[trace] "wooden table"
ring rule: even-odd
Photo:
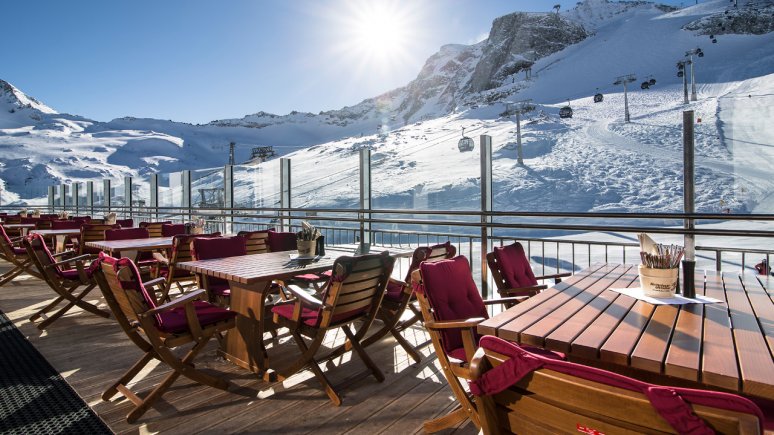
[[[80,233],[80,229],[45,229],[41,230],[31,230],[30,233],[39,234],[45,238],[51,237],[55,237],[55,242],[56,253],[64,251],[65,242],[68,236],[78,236]]]
[[[696,271],[696,292],[725,302],[716,304],[654,305],[611,291],[607,288],[639,287],[637,266],[608,264],[590,267],[522,303],[488,319],[478,326],[478,332],[566,353],[570,360],[610,370],[657,383],[725,390],[774,400],[774,305],[772,301],[774,282],[770,277]]]
[[[33,229],[37,226],[33,223],[29,223],[27,224],[3,224],[3,227],[7,229],[20,229],[22,234],[26,236],[28,230]]]
[[[155,237],[153,238],[129,239],[122,240],[100,241],[94,241],[86,242],[86,246],[99,249],[108,253],[111,255],[116,256],[125,251],[149,251],[159,249],[172,249],[172,237]]]
[[[300,274],[317,273],[331,268],[336,258],[352,254],[351,249],[341,249],[336,246],[326,247],[326,256],[312,260],[290,259],[294,251],[276,252],[178,263],[179,268],[197,273],[229,280],[231,295],[229,308],[238,313],[236,321],[236,333],[228,332],[223,352],[225,358],[236,364],[272,379],[281,377],[270,371],[268,364],[268,354],[263,342],[263,337],[271,318],[266,301],[273,280],[284,280]],[[412,250],[385,248],[394,256],[410,256]]]

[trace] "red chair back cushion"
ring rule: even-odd
[[[117,219],[115,223],[119,225],[123,228],[130,228],[134,226],[134,223],[133,219]]]
[[[514,244],[494,248],[494,255],[500,266],[502,276],[509,288],[515,288],[532,286],[538,284],[530,265],[524,250],[520,243],[516,242]]]
[[[136,239],[149,238],[149,233],[147,229],[143,228],[124,228],[120,229],[110,229],[105,231],[105,240],[121,240]]]
[[[53,220],[51,228],[54,229],[80,229],[82,221],[72,220]]]
[[[453,259],[434,262],[425,262],[420,265],[425,295],[434,312],[436,320],[441,321],[463,320],[476,317],[488,318],[488,313],[473,278],[467,258],[459,256]],[[443,330],[442,337],[444,349],[448,353],[463,347],[461,332],[457,329]]]
[[[237,256],[246,255],[246,239],[239,236],[231,237],[203,238],[194,238],[191,243],[193,259],[200,260],[213,259]],[[207,280],[209,286],[215,288],[222,288],[229,285],[227,280],[209,276]]]
[[[291,232],[282,232],[268,231],[268,243],[270,251],[273,252],[295,250],[297,249],[296,234]]]
[[[176,235],[185,234],[186,232],[185,224],[163,224],[161,228],[163,238],[164,237],[172,237]]]

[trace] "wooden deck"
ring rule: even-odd
[[[212,369],[240,387],[234,393],[201,386],[183,378],[179,379],[162,399],[135,424],[127,424],[125,418],[131,404],[120,395],[109,403],[101,399],[100,394],[141,356],[141,352],[131,343],[112,319],[105,319],[74,309],[42,332],[26,319],[54,296],[41,280],[23,275],[0,288],[0,308],[82,397],[116,433],[260,433],[273,432],[296,433],[385,433],[400,434],[422,432],[422,421],[447,413],[454,405],[452,393],[447,386],[429,345],[421,349],[426,359],[415,365],[391,336],[368,348],[368,352],[385,373],[386,380],[380,384],[371,376],[343,388],[343,404],[339,407],[333,406],[310,371],[305,371],[279,383],[264,382],[248,371],[235,366],[217,357],[215,341],[197,360],[197,366]],[[357,376],[366,366],[349,353],[323,367],[332,381],[337,384]],[[295,359],[299,351],[287,334],[268,345],[273,366],[280,367]],[[145,392],[170,370],[157,366],[142,374],[133,389]],[[429,338],[420,327],[411,329],[406,335],[413,343],[425,343]],[[455,433],[477,433],[472,423],[456,428]],[[95,290],[89,299],[106,307],[99,291]],[[329,336],[330,343],[341,342],[343,334]],[[8,264],[0,260],[0,273],[9,270]]]

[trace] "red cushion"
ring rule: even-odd
[[[192,256],[198,260],[212,259],[246,255],[246,240],[242,237],[234,236],[232,237],[204,238],[194,238],[192,242]]]
[[[228,281],[221,279],[212,277],[208,277],[208,286],[207,290],[211,293],[218,296],[225,297],[230,296],[230,287]]]
[[[396,281],[390,280],[387,285],[386,292],[383,298],[398,302],[402,300],[403,295],[404,287]]]
[[[484,336],[480,342],[480,347],[511,357],[508,361],[485,373],[480,379],[470,382],[470,391],[475,395],[492,395],[503,391],[536,369],[545,368],[614,387],[642,393],[647,396],[655,410],[679,433],[714,433],[704,422],[692,412],[691,404],[708,406],[756,415],[759,419],[762,431],[765,418],[761,409],[748,399],[734,394],[721,392],[654,385],[608,371],[560,360],[550,359],[540,355],[531,353],[514,344],[493,336]]]
[[[207,302],[199,301],[195,301],[194,306],[197,317],[202,327],[206,327],[215,323],[231,319],[236,316],[236,312],[215,306]],[[182,333],[188,331],[188,324],[186,318],[184,307],[177,307],[170,311],[160,314],[161,320],[159,325],[159,329],[168,333]]]
[[[16,247],[12,247],[13,251],[15,255],[26,255],[26,250],[23,248]]]
[[[82,222],[78,220],[53,220],[51,226],[52,229],[80,229]]]
[[[519,242],[513,244],[494,248],[494,255],[500,265],[502,276],[509,288],[529,287],[538,284],[522,246]]]
[[[185,234],[186,232],[185,224],[163,224],[161,228],[163,238],[164,237],[170,237],[181,234]]]
[[[313,326],[313,327],[318,325],[318,311],[302,307],[301,319],[303,323],[309,326]],[[272,307],[272,312],[277,314],[288,319],[292,320],[293,316],[294,306],[296,304],[290,303],[286,303],[288,304],[283,304]]]
[[[291,232],[281,232],[269,231],[267,242],[271,252],[297,250],[296,234]]]
[[[436,320],[441,321],[463,320],[477,317],[488,318],[488,313],[474,281],[472,275],[468,261],[464,256],[459,256],[453,259],[434,262],[425,262],[420,265],[424,287],[424,291],[433,309]],[[462,337],[459,329],[442,330],[443,345],[447,353],[463,347]]]
[[[147,229],[143,228],[123,228],[119,229],[109,229],[105,231],[105,240],[119,240],[138,239],[149,238],[149,233]]]
[[[134,223],[133,219],[117,219],[115,223],[119,225],[123,228],[130,228],[134,226]]]
[[[73,268],[64,270],[57,268],[59,276],[65,279],[76,281],[80,280],[77,268]],[[97,268],[99,264],[96,260],[89,265],[89,266],[85,268],[86,275],[89,279],[92,277],[94,272]]]

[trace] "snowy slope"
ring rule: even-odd
[[[680,211],[682,203],[682,110],[691,109],[703,120],[697,127],[697,210],[768,213],[774,208],[770,178],[774,135],[767,123],[771,117],[774,76],[774,33],[759,35],[725,34],[713,45],[702,32],[683,29],[690,24],[722,13],[729,3],[717,0],[672,12],[645,2],[610,3],[600,0],[588,0],[561,16],[585,26],[589,37],[535,62],[530,81],[520,72],[507,77],[500,85],[479,93],[460,93],[473,76],[477,60],[485,52],[486,41],[472,46],[447,45],[426,63],[426,70],[409,86],[340,110],[318,114],[296,113],[280,116],[260,112],[237,120],[219,120],[202,126],[155,119],[123,118],[104,123],[56,112],[9,86],[3,87],[0,100],[0,178],[3,184],[3,201],[42,199],[49,184],[177,171],[182,169],[217,168],[227,163],[229,141],[238,143],[236,161],[248,160],[251,146],[274,145],[279,154],[293,159],[294,206],[317,207],[354,206],[356,200],[358,149],[372,148],[375,207],[395,207],[466,209],[478,207],[478,151],[462,153],[455,147],[464,126],[466,136],[492,135],[495,151],[496,208],[502,210],[603,211]],[[234,189],[252,205],[274,205],[277,161],[271,161],[246,171]],[[699,46],[707,53],[696,65],[699,101],[682,105],[682,81],[676,77],[675,63],[689,49]],[[515,162],[515,118],[499,116],[506,110],[505,102],[531,98],[538,108],[523,118],[524,166]],[[623,90],[611,85],[616,76],[629,73],[657,79],[657,85],[644,92],[635,81],[629,95],[632,123],[623,123]],[[558,110],[568,99],[575,112],[573,119],[558,119]],[[594,104],[590,98],[598,89],[606,95],[603,103]],[[201,179],[198,185],[217,188],[217,181]],[[423,91],[433,97],[416,100]]]

